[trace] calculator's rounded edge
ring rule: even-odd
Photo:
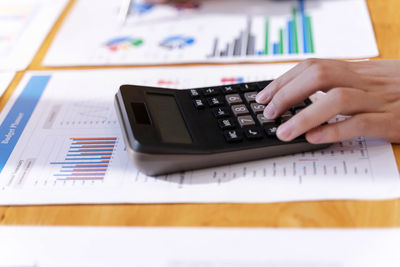
[[[119,121],[122,134],[125,144],[127,150],[130,151],[134,151],[134,147],[132,146],[137,146],[140,144],[136,143],[130,143],[132,142],[136,142],[134,139],[130,140],[127,133],[132,131],[131,130],[131,129],[127,127],[128,119],[129,118],[124,118],[123,115],[127,112],[123,113],[122,110],[126,108],[123,106],[123,102],[118,98],[122,97],[119,90],[115,96],[114,105],[115,105],[117,117]]]
[[[218,153],[197,155],[177,154],[150,154],[139,152],[137,152],[130,148],[128,148],[128,155],[135,168],[147,175],[154,176],[171,173],[196,169],[206,168],[255,160],[290,154],[291,154],[325,148],[331,144],[327,144],[315,145],[303,142],[304,143],[293,143],[283,144],[275,146],[229,152]]]

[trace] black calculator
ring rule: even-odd
[[[324,148],[328,144],[309,144],[303,135],[290,142],[280,141],[276,136],[277,127],[311,103],[309,99],[294,106],[279,118],[274,120],[268,119],[263,116],[264,105],[255,102],[256,94],[267,86],[271,81],[254,82],[180,90],[132,85],[124,85],[120,87],[115,99],[116,108],[129,157],[131,161],[138,170],[148,175],[158,175],[235,163],[271,157]]]

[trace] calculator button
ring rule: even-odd
[[[302,103],[299,103],[293,106],[292,108],[295,109],[302,109],[306,107],[307,106],[305,102],[300,102]]]
[[[233,120],[231,119],[222,119],[218,120],[219,127],[224,130],[227,129],[231,129],[235,127],[235,124]]]
[[[240,132],[236,130],[228,130],[230,131],[225,131],[224,134],[226,141],[230,143],[237,142],[239,142],[243,140],[242,136]]]
[[[226,100],[230,105],[235,104],[241,103],[243,102],[239,94],[230,94],[225,96]]]
[[[244,94],[244,97],[247,103],[251,103],[256,101],[255,98],[256,100],[257,92],[255,91],[253,92],[248,92]]]
[[[257,84],[260,90],[263,90],[266,86],[270,84],[271,81],[260,81],[262,82],[257,82]]]
[[[280,118],[281,122],[282,123],[283,123],[287,121],[293,116],[291,112],[290,111],[286,111],[283,115],[282,114]]]
[[[244,133],[247,139],[251,140],[255,140],[260,139],[263,137],[262,133],[259,129],[255,128],[248,128],[250,129],[246,129],[245,128]]]
[[[251,127],[255,126],[255,122],[252,117],[253,116],[248,115],[246,116],[239,116],[237,119],[239,124],[241,128],[247,127]]]
[[[241,86],[240,87],[243,92],[257,91],[259,89],[256,83],[244,83],[246,84],[241,84]]]
[[[191,89],[190,88],[189,93],[191,97],[199,97],[200,96],[200,92],[196,89]]]
[[[225,85],[227,86],[222,86],[221,90],[223,94],[229,94],[236,93],[237,91],[236,86],[232,85]]]
[[[272,137],[276,136],[277,126],[274,124],[269,124],[265,126],[264,125],[265,134],[266,132],[267,136]]]
[[[266,106],[266,105],[256,103],[252,103],[250,106],[253,112],[254,113],[259,114],[257,113],[262,113],[264,110]]]
[[[219,93],[217,88],[214,88],[210,87],[212,88],[207,88],[203,89],[203,94],[206,96],[211,96],[218,95],[218,93]]]
[[[202,99],[195,99],[194,102],[195,107],[198,109],[204,109],[205,105]]]
[[[267,119],[267,118],[262,115],[264,114],[258,114],[257,117],[258,120],[261,125],[271,124],[275,124],[275,120],[273,119]]]
[[[211,107],[215,107],[220,106],[224,104],[222,99],[219,97],[210,97],[212,98],[208,98],[207,101],[208,105]]]
[[[236,116],[242,115],[249,114],[249,112],[247,108],[244,104],[240,104],[238,105],[234,105],[231,107],[234,114]]]
[[[230,115],[228,110],[225,108],[221,107],[219,108],[213,109],[212,111],[215,118],[221,118],[228,117]]]

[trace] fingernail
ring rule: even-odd
[[[270,102],[266,107],[264,110],[264,116],[268,119],[274,119],[276,112],[275,106],[273,102]]]
[[[263,92],[263,91],[259,93],[258,93],[256,97],[256,102],[262,104],[268,102],[270,98],[270,96],[268,92]]]
[[[286,123],[284,124],[283,124],[279,127],[278,127],[277,131],[276,135],[277,133],[278,138],[284,141],[289,141],[291,138],[292,132],[292,128]]]

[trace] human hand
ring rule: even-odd
[[[339,141],[359,136],[376,137],[384,139],[391,142],[400,143],[400,60],[382,60],[351,62],[333,60],[309,59],[300,63],[271,83],[257,95],[256,101],[261,104],[268,104],[264,111],[264,116],[268,118],[277,118],[289,108],[294,105],[301,102],[314,93],[320,90],[327,93],[317,101],[306,108],[278,127],[277,132],[278,138],[284,141],[290,141],[304,133],[309,143],[327,143]],[[326,125],[320,125],[339,114],[344,115],[351,115],[351,117],[343,121]]]

